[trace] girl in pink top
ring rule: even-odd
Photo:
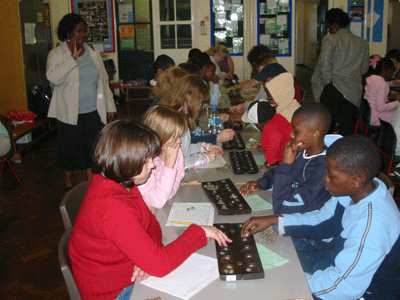
[[[187,123],[183,114],[167,106],[161,105],[157,105],[149,109],[143,117],[143,124],[155,131],[160,138],[162,146],[160,155],[154,158],[155,167],[146,182],[138,187],[139,190],[145,202],[154,213],[154,208],[161,209],[167,201],[175,195],[185,174],[183,154],[181,148],[181,137],[187,128]]]
[[[380,126],[379,118],[388,122],[393,120],[396,110],[399,105],[399,101],[394,101],[390,102],[389,98],[390,98],[389,94],[390,90],[389,86],[385,80],[391,78],[395,68],[393,62],[389,59],[382,58],[377,55],[370,56],[370,65],[369,72],[370,76],[366,78],[366,82],[364,98],[368,101],[371,108],[371,115],[370,124]]]

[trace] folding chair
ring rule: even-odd
[[[65,231],[60,240],[58,248],[58,257],[60,266],[64,279],[66,283],[69,295],[71,300],[82,300],[80,293],[72,272],[71,263],[70,258],[68,252],[68,246],[73,228],[71,227]]]
[[[64,225],[66,230],[71,227],[73,227],[73,225],[86,192],[88,187],[89,183],[88,181],[84,181],[76,186],[65,195],[60,205],[60,210]]]

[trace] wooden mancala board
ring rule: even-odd
[[[218,262],[218,266],[221,280],[226,281],[246,280],[264,278],[264,272],[254,238],[252,235],[248,237],[241,237],[241,230],[244,224],[222,223],[213,225],[226,234],[232,241],[232,243],[228,243],[228,246],[219,246],[216,241],[216,249]]]
[[[250,214],[252,211],[250,207],[231,180],[228,178],[216,181],[210,181],[202,182],[202,186],[205,192],[210,200],[214,205],[218,211],[218,215],[233,215]]]

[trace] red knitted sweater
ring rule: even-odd
[[[133,283],[130,280],[135,265],[152,276],[163,277],[172,271],[185,261],[191,254],[207,244],[207,240],[203,229],[196,225],[191,225],[178,239],[166,246],[162,245],[162,235],[160,225],[154,216],[148,209],[136,186],[129,191],[122,186],[100,175],[94,175],[84,199],[75,222],[69,247],[69,253],[71,258],[73,272],[83,299],[113,299],[127,286]]]

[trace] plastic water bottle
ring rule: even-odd
[[[210,112],[209,110],[208,121],[208,130],[209,134],[215,134],[216,132],[216,128],[215,124],[216,120],[216,105],[212,105],[211,108]]]
[[[215,133],[217,134],[221,132],[222,131],[222,127],[221,120],[219,116],[215,116]]]

